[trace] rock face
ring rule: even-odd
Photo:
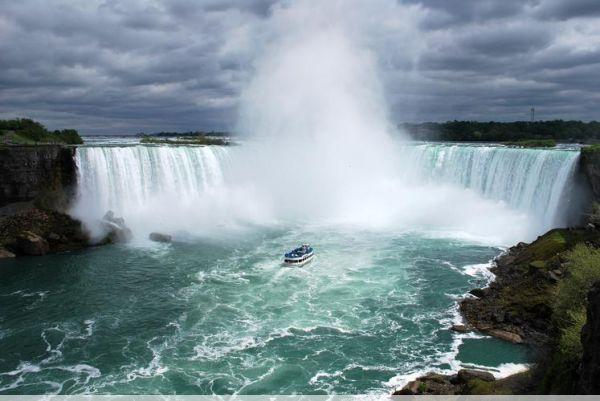
[[[34,146],[0,146],[0,258],[28,255],[37,255],[81,249],[90,245],[89,237],[80,222],[63,213],[68,207],[73,196],[77,178],[74,156],[76,148],[60,145],[38,145]]]
[[[16,202],[33,201],[40,206],[47,208],[65,210],[72,193],[73,188],[76,181],[76,166],[74,160],[75,148],[56,145],[18,146],[0,147],[0,207]]]
[[[600,151],[594,147],[587,148],[583,148],[581,152],[580,163],[580,167],[587,178],[591,188],[594,198],[597,202],[600,201]]]
[[[36,234],[30,231],[23,231],[17,239],[18,248],[21,253],[27,255],[32,255],[36,256],[45,255],[49,250],[49,245],[47,241],[43,238]]]
[[[151,241],[167,243],[172,241],[172,236],[167,234],[164,234],[156,232],[152,232],[151,234],[150,232],[149,238]]]
[[[581,338],[583,349],[580,374],[579,391],[583,394],[600,394],[600,281],[593,286],[588,295],[587,321],[582,331]]]

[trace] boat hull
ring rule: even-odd
[[[302,266],[310,262],[311,262],[314,257],[314,253],[312,253],[299,258],[285,258],[284,260],[284,264],[290,266]]]

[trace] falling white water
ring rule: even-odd
[[[108,210],[114,211],[116,215],[125,217],[127,225],[140,237],[144,237],[151,231],[164,231],[172,233],[177,231],[198,232],[199,227],[206,230],[216,226],[224,226],[237,220],[239,212],[247,222],[253,215],[253,205],[244,206],[236,197],[235,190],[223,195],[225,174],[229,161],[229,150],[223,147],[171,146],[139,146],[104,146],[82,147],[77,149],[76,160],[78,171],[78,198],[72,213],[83,221],[96,237],[102,234],[99,221]],[[230,202],[235,202],[236,206],[232,207]],[[220,213],[221,208],[226,212]]]
[[[549,228],[567,224],[565,208],[578,156],[575,151],[516,149],[494,146],[463,146],[439,144],[406,145],[394,147],[406,167],[397,171],[398,178],[388,187],[375,188],[377,196],[371,199],[348,187],[348,191],[361,201],[366,214],[357,209],[341,209],[328,221],[335,224],[348,223],[368,227],[393,227],[409,230],[444,232],[476,240],[502,244],[530,238]],[[287,208],[280,208],[253,187],[235,182],[238,178],[231,166],[243,152],[239,148],[175,146],[99,146],[78,148],[76,157],[79,175],[79,197],[73,213],[99,234],[96,223],[108,209],[124,217],[136,234],[143,238],[151,231],[186,232],[201,234],[219,228],[232,228],[240,224],[267,225],[274,221],[285,221]],[[305,222],[322,223],[324,216],[316,212],[305,217]]]
[[[577,165],[578,151],[566,150],[521,149],[497,146],[445,145],[422,144],[417,146],[408,146],[403,149],[405,164],[404,177],[413,183],[422,182],[432,182],[440,184],[451,184],[476,191],[485,198],[503,201],[512,209],[521,211],[535,217],[541,231],[554,227],[564,226],[568,223],[566,209],[570,188]]]

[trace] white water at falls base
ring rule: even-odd
[[[398,145],[397,153],[402,161],[396,178],[381,183],[365,192],[349,184],[346,197],[338,201],[324,193],[312,197],[311,211],[307,209],[300,193],[297,198],[287,192],[300,190],[293,187],[294,177],[290,177],[290,188],[284,195],[264,185],[264,178],[239,174],[240,170],[251,171],[252,165],[237,163],[240,148],[176,146],[130,146],[82,147],[77,150],[77,162],[79,173],[79,195],[73,214],[84,221],[94,234],[100,235],[97,222],[107,210],[112,210],[119,216],[123,216],[138,238],[144,238],[152,231],[200,235],[258,225],[286,224],[300,221],[306,223],[333,225],[350,225],[370,229],[414,230],[496,244],[507,245],[522,240],[530,240],[550,228],[567,224],[564,211],[579,152],[564,150],[517,149],[497,146],[472,146],[440,144]]]

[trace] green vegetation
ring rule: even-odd
[[[568,276],[559,283],[554,305],[554,317],[557,324],[561,329],[566,330],[572,325],[577,323],[581,315],[581,312],[585,310],[587,294],[590,289],[592,284],[600,280],[600,250],[589,247],[583,244],[579,244],[567,253],[568,267]]]
[[[505,144],[510,146],[514,146],[528,148],[548,148],[556,146],[556,141],[553,139],[539,139],[535,140],[522,140],[511,142],[506,142]]]
[[[568,357],[569,360],[578,361],[582,354],[581,331],[586,321],[586,313],[585,306],[582,306],[575,311],[573,311],[568,313],[568,318],[571,323],[561,330],[561,336],[559,342],[559,349],[562,354]]]
[[[593,144],[595,145],[586,146],[581,148],[581,152],[584,153],[590,154],[600,152],[600,144]]]
[[[600,122],[594,121],[587,123],[580,121],[568,121],[560,120],[528,122],[524,121],[512,122],[494,122],[456,121],[441,123],[430,122],[415,124],[409,123],[401,124],[400,127],[407,131],[414,139],[421,140],[472,142],[488,141],[493,142],[513,142],[525,140],[538,140],[551,139],[564,142],[582,142],[591,143],[600,141]]]
[[[577,239],[571,237],[577,235],[574,233],[570,233],[560,229],[554,229],[545,234],[532,243],[522,252],[517,256],[516,263],[531,263],[535,261],[544,261],[554,256],[558,253],[563,251],[568,247],[568,242],[572,242]]]
[[[565,253],[567,271],[564,279],[560,281],[555,291],[552,305],[553,311],[552,319],[557,333],[557,340],[550,358],[543,385],[543,391],[547,392],[573,394],[578,376],[578,369],[582,355],[581,330],[586,321],[587,294],[593,284],[600,280],[600,249],[593,248],[583,243],[579,243],[571,250]]]
[[[72,129],[68,129],[49,131],[40,123],[30,119],[15,119],[11,120],[0,120],[0,144],[11,145],[26,145],[49,144],[82,144],[83,141],[76,130]]]
[[[229,145],[230,143],[226,140],[222,138],[218,138],[201,135],[196,136],[180,137],[175,139],[163,138],[159,138],[150,136],[146,136],[141,139],[140,143],[147,144],[158,144],[181,145]]]

